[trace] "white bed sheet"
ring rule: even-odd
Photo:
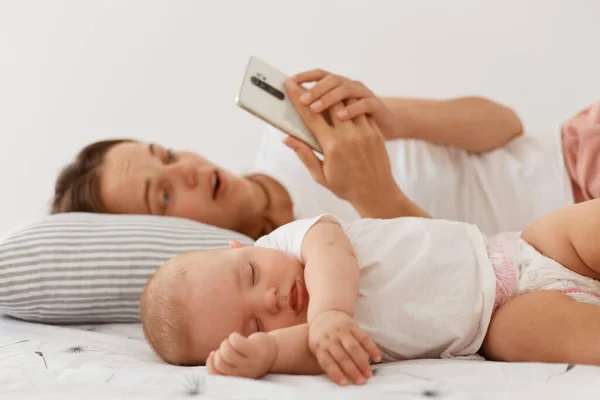
[[[515,364],[460,360],[422,360],[394,363],[376,366],[376,374],[366,386],[339,388],[323,377],[271,375],[257,381],[242,379],[208,376],[203,368],[176,367],[164,364],[155,357],[144,340],[140,324],[91,325],[72,327],[62,327],[34,324],[0,317],[0,399],[127,399],[206,398],[229,399],[304,399],[308,398],[347,399],[411,398],[424,399],[560,399],[564,398],[595,399],[600,398],[600,368],[587,366],[570,366],[559,364]]]

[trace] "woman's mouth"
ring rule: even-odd
[[[225,175],[218,170],[215,170],[211,177],[211,184],[212,196],[213,200],[214,200],[222,196],[226,187],[226,179]]]

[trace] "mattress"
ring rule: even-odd
[[[203,367],[176,367],[160,362],[145,342],[140,324],[116,324],[61,327],[28,323],[0,316],[0,399],[167,399],[213,398],[220,399],[302,399],[310,398],[345,399],[404,399],[527,399],[598,398],[600,391],[600,367],[554,364],[501,363],[469,360],[419,360],[376,365],[375,375],[365,386],[337,387],[324,376],[301,376],[269,375],[260,380],[251,380],[207,375]]]

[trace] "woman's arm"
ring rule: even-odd
[[[395,129],[382,132],[387,139],[406,138],[424,140],[442,145],[453,146],[469,151],[478,153],[490,151],[503,146],[523,133],[523,127],[521,121],[513,110],[490,100],[479,97],[465,97],[447,100],[412,99],[408,98],[382,98],[383,103],[388,107],[396,119]]]
[[[368,115],[373,118],[386,139],[410,138],[424,140],[443,145],[453,146],[474,152],[485,152],[503,146],[522,133],[523,127],[517,115],[509,108],[481,97],[465,97],[447,100],[439,100],[408,98],[385,98],[377,96],[361,82],[350,79],[319,69],[299,73],[291,79],[299,84],[317,82],[307,90],[300,99],[302,104],[309,106],[312,111],[319,113],[340,102],[346,103],[338,116],[341,120],[349,120],[362,115]],[[349,103],[351,99],[356,100],[353,104]]]

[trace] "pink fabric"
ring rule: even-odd
[[[503,233],[487,239],[486,249],[494,270],[496,278],[496,294],[493,309],[493,313],[502,305],[517,295],[517,263],[516,265],[517,239],[519,234],[515,233]]]
[[[596,102],[567,121],[562,128],[563,147],[565,162],[573,187],[575,201],[580,202],[600,197],[600,102]]]

